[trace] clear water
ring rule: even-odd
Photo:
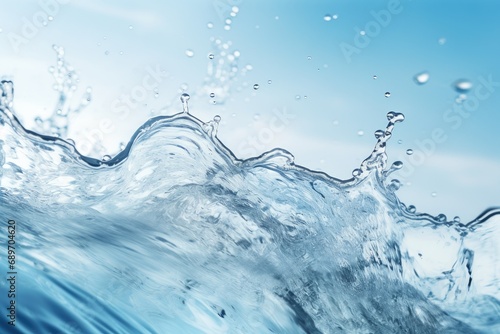
[[[61,98],[52,117],[38,122],[37,132],[28,131],[18,122],[13,109],[13,83],[4,80],[1,85],[0,120],[0,216],[5,227],[9,218],[16,221],[18,289],[16,327],[10,332],[29,333],[421,333],[500,333],[500,273],[499,268],[500,208],[490,208],[469,223],[419,212],[399,201],[396,192],[401,183],[392,174],[403,166],[401,161],[388,165],[386,147],[396,124],[404,119],[403,113],[389,112],[387,128],[376,131],[375,149],[347,181],[295,165],[293,155],[279,148],[247,160],[239,160],[216,136],[220,116],[204,123],[189,113],[189,95],[182,95],[178,115],[153,117],[141,127],[118,155],[96,159],[79,155],[71,141],[63,140],[69,114],[80,110],[91,99],[86,94],[78,108],[67,108],[67,98],[73,84],[63,61],[55,72],[61,73],[59,90]],[[3,246],[9,241],[4,226],[0,237]],[[1,273],[9,271],[3,255],[0,262]],[[2,290],[6,292],[8,281],[1,280]],[[2,292],[2,308],[7,302]]]

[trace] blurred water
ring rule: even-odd
[[[375,149],[347,181],[295,165],[293,155],[279,148],[247,160],[240,160],[216,137],[219,117],[205,123],[188,113],[188,96],[183,95],[183,113],[153,118],[139,128],[120,154],[100,160],[79,155],[71,141],[62,140],[67,123],[54,121],[71,113],[61,103],[52,118],[40,121],[42,134],[24,129],[12,111],[13,84],[4,80],[1,85],[0,118],[0,217],[17,221],[17,260],[18,282],[16,331],[22,333],[447,333],[500,332],[500,275],[498,267],[500,231],[499,208],[488,209],[471,223],[420,213],[397,200],[398,181],[392,179],[392,172],[401,168],[402,163],[387,164],[386,146],[396,124],[405,118],[401,113],[389,112],[387,128],[377,131]],[[8,272],[7,261],[1,260],[1,272]],[[61,100],[67,92],[64,81],[60,88]],[[7,244],[7,233],[0,233],[2,244]],[[7,290],[7,280],[2,280],[2,290]],[[2,306],[8,302],[2,292]]]

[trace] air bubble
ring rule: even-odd
[[[209,54],[208,57],[210,59],[214,59],[215,55],[214,57],[214,54]]]
[[[391,93],[389,92],[385,92],[384,96],[387,98],[389,98],[391,95]]]
[[[186,56],[191,57],[195,56],[194,55],[194,51],[190,49],[187,49],[185,52]]]
[[[402,144],[403,142],[400,138],[397,142],[398,144]]]
[[[268,80],[267,82],[268,84],[272,84],[272,80]]]
[[[215,97],[215,93],[211,92],[213,93],[210,93],[210,97],[213,98]]]
[[[413,205],[409,205],[408,208],[407,208],[410,213],[415,213],[416,211],[416,207]]]
[[[413,155],[414,152],[413,149],[407,149],[406,152],[407,155]]]
[[[372,79],[373,78],[375,80],[377,80],[378,76],[377,78],[377,75],[373,75]]]
[[[253,87],[254,90],[258,90],[259,88],[259,84],[254,84]]]
[[[447,220],[447,219],[446,215],[442,214],[440,214],[436,217],[439,222],[446,222]]]
[[[111,160],[111,156],[109,155],[105,155],[100,159],[105,162]]]
[[[460,217],[459,216],[455,216],[453,220],[455,223],[460,223],[461,221]]]
[[[213,119],[215,121],[213,122],[219,123],[221,120],[221,116],[217,115],[215,115]]]
[[[423,72],[419,73],[414,76],[414,80],[417,84],[422,85],[428,82],[428,81],[430,77],[429,73],[425,71],[426,72]]]
[[[326,14],[325,16],[324,14],[324,20],[327,21],[331,21],[332,20],[332,16],[330,14]]]

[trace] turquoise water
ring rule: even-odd
[[[188,95],[182,96],[178,115],[153,117],[138,130],[117,156],[95,159],[79,155],[72,142],[27,130],[19,122],[13,109],[13,83],[2,81],[0,109],[0,216],[2,220],[1,245],[9,244],[8,224],[16,224],[16,326],[7,327],[8,332],[31,333],[436,333],[492,333],[500,331],[500,287],[499,260],[500,208],[489,208],[471,222],[419,212],[401,202],[396,194],[400,184],[391,174],[403,166],[399,161],[388,166],[386,148],[397,124],[405,119],[402,113],[388,112],[386,129],[377,131],[375,148],[347,181],[294,164],[293,154],[280,148],[246,160],[238,159],[217,137],[218,116],[205,123],[189,113]],[[72,112],[58,106],[52,118],[39,121],[40,128],[64,138],[65,122],[56,120]],[[4,257],[8,249],[3,246],[0,267],[3,274],[12,270]],[[2,307],[7,307],[8,280],[2,280]],[[62,101],[66,91],[60,88]],[[4,316],[2,326],[9,320]]]

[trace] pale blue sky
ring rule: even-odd
[[[154,112],[174,101],[168,112],[180,111],[179,88],[187,86],[186,92],[199,95],[191,101],[191,110],[198,117],[207,120],[218,114],[222,116],[219,138],[240,157],[247,157],[250,152],[260,153],[275,147],[285,148],[294,154],[298,163],[345,179],[370,152],[375,142],[372,132],[386,125],[385,114],[392,109],[406,114],[406,121],[397,127],[388,149],[390,160],[411,159],[404,153],[408,147],[417,151],[412,159],[417,159],[418,143],[430,138],[434,129],[441,129],[447,141],[438,143],[420,165],[408,168],[400,194],[403,201],[431,214],[461,215],[465,220],[470,219],[488,206],[500,205],[500,136],[497,129],[499,123],[500,86],[493,86],[487,97],[483,93],[467,119],[451,112],[458,94],[452,87],[453,82],[464,77],[473,83],[468,100],[476,97],[474,89],[481,85],[481,80],[500,82],[500,3],[493,1],[305,1],[224,0],[210,1],[30,1],[16,2],[2,0],[0,18],[0,74],[15,81],[16,91],[15,108],[27,127],[32,127],[34,116],[48,114],[55,104],[56,97],[47,68],[56,62],[51,45],[55,43],[65,48],[67,60],[78,70],[81,80],[80,91],[90,85],[93,90],[93,103],[70,125],[70,135],[82,149],[93,139],[88,133],[98,128],[103,120],[112,124],[113,131],[101,134],[108,153],[115,153],[120,142],[128,140],[133,131]],[[227,52],[239,51],[238,70],[230,83],[215,82],[210,88],[203,89],[208,66],[223,58],[217,51],[212,61],[206,55],[215,51],[211,37],[221,40],[221,45],[230,41]],[[149,72],[146,68],[163,68],[170,75],[158,81],[158,92],[148,91],[144,100],[125,117],[112,109],[122,94],[130,94]],[[348,61],[342,52],[341,44],[356,47],[355,40],[364,28],[369,39]],[[48,13],[54,18],[27,36],[23,28]],[[272,138],[266,137],[273,121],[284,110],[291,115],[281,128],[272,130]],[[209,95],[211,88],[221,98],[224,86],[231,90],[225,103],[212,104]],[[431,79],[424,85],[414,84],[413,75],[428,70]],[[373,13],[392,13],[380,24]],[[224,30],[225,19],[231,19],[230,30]],[[336,19],[324,20],[325,14],[337,15]],[[231,16],[234,4],[238,7],[235,16]],[[193,50],[194,56],[188,57],[185,50]],[[389,98],[383,97],[386,91],[392,92]],[[257,138],[257,144],[249,144],[252,138]],[[249,64],[252,70],[243,70]]]

